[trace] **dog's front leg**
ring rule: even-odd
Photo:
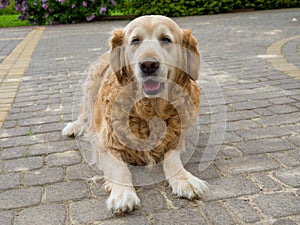
[[[183,197],[189,199],[197,198],[202,196],[208,189],[207,184],[205,181],[199,179],[186,170],[184,168],[180,157],[181,151],[179,150],[173,150],[166,153],[163,165],[164,172],[167,179],[172,189],[173,194],[179,197]]]
[[[113,155],[109,152],[106,151],[100,155],[101,159],[102,169],[104,174],[105,180],[105,190],[111,194],[107,200],[107,209],[115,213],[129,212],[140,205],[140,201],[133,186],[132,177],[127,165],[121,159],[118,153]]]

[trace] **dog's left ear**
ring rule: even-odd
[[[183,30],[183,41],[182,46],[185,48],[186,52],[186,67],[188,75],[194,80],[196,80],[199,78],[200,68],[200,54],[198,50],[198,43],[196,39],[192,34],[191,30]]]
[[[110,57],[111,63],[113,70],[117,77],[117,80],[122,84],[124,83],[124,79],[126,76],[126,68],[124,57],[123,35],[123,31],[122,29],[118,29],[113,31],[112,36],[110,40],[111,51],[110,52]]]

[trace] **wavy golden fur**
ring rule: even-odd
[[[167,17],[159,16],[144,16],[134,20],[123,29],[118,29],[114,31],[110,40],[111,51],[101,57],[91,68],[84,87],[83,99],[79,118],[75,122],[68,125],[62,132],[66,135],[79,135],[86,129],[94,149],[97,153],[99,166],[103,169],[108,181],[106,189],[112,192],[107,206],[114,211],[130,211],[139,202],[133,194],[132,203],[116,203],[119,197],[113,196],[116,189],[121,197],[124,192],[120,187],[116,188],[111,180],[115,179],[120,183],[122,178],[113,178],[111,165],[102,165],[101,154],[108,154],[123,162],[134,165],[147,165],[156,163],[166,159],[170,152],[183,151],[184,136],[199,114],[200,96],[200,89],[196,82],[199,76],[200,58],[197,46],[197,41],[190,30],[181,30],[176,23]],[[174,193],[189,198],[201,194],[205,188],[205,184],[190,177],[188,171],[182,170],[178,181],[169,181]],[[163,84],[155,81],[149,84],[144,83],[145,72],[141,72],[141,63],[144,59],[151,66],[155,66],[149,59],[154,59],[161,64],[154,75],[169,81]],[[177,183],[181,179],[191,183],[191,190],[183,190],[189,188]],[[151,93],[157,86],[161,88],[156,92],[162,92],[166,98]],[[166,176],[171,173],[169,164],[164,166]],[[149,143],[156,141],[160,140],[154,147],[149,149]],[[160,118],[160,123],[152,123],[155,118]],[[179,168],[181,171],[181,164],[177,162]],[[130,179],[125,181],[131,185]],[[133,135],[128,134],[129,130]],[[146,71],[147,75],[151,74]]]

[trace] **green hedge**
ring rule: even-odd
[[[137,0],[11,0],[15,2],[16,10],[21,14],[20,18],[28,20],[36,24],[76,23],[82,21],[90,21],[99,16],[120,15],[133,15],[137,16],[153,14],[158,14],[172,17],[200,15],[207,14],[224,13],[239,9],[252,9],[256,10],[285,8],[294,7],[300,7],[300,0],[143,0],[145,1]],[[9,0],[0,0],[0,5],[7,7]]]
[[[28,20],[34,24],[48,24],[75,23],[83,21],[92,21],[95,17],[105,15],[117,4],[114,0],[16,0],[16,10],[21,13],[20,19],[24,19]]]
[[[294,7],[300,7],[300,0],[234,0],[190,0],[185,1],[183,0],[146,0],[142,1],[138,0],[127,0],[125,4],[127,8],[131,8],[134,15],[141,16],[139,15],[159,14],[173,17],[182,16],[187,16],[209,14],[220,13],[224,13],[240,9],[252,9],[256,10],[271,9],[287,8]]]

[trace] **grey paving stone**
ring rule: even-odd
[[[0,174],[0,190],[6,190],[8,189],[17,188],[20,184],[21,177],[20,174],[16,173],[8,173],[4,174]]]
[[[245,176],[234,176],[232,177],[227,177],[216,179],[210,180],[209,183],[209,187],[210,191],[209,192],[204,198],[205,201],[211,201],[229,198],[238,197],[257,193],[261,190],[256,186],[254,182],[253,182]]]
[[[0,224],[7,225],[13,225],[14,215],[13,211],[2,211],[4,212],[0,212]]]
[[[18,121],[18,125],[22,127],[23,126],[28,126],[44,124],[50,123],[57,122],[61,121],[61,118],[58,116],[47,116],[43,117],[39,117],[20,120]]]
[[[254,112],[262,116],[270,116],[274,115],[274,113],[266,108],[255,108],[257,109],[253,109],[253,113]]]
[[[282,190],[282,186],[277,182],[265,173],[263,172],[261,173],[251,174],[251,175],[258,185],[260,186],[261,190],[269,192]]]
[[[300,210],[300,200],[296,197],[289,193],[285,193],[281,192],[282,193],[273,193],[264,195],[260,195],[254,198],[253,201],[257,207],[259,207],[265,215],[270,216],[274,218],[286,217],[287,216],[299,214]]]
[[[274,169],[281,167],[280,166],[277,162],[263,154],[259,154],[261,155],[253,155],[237,158],[226,160],[221,160],[216,162],[216,166],[222,171],[225,173],[234,174],[252,173],[253,172],[266,171]]]
[[[27,188],[12,190],[8,190],[0,193],[0,208],[1,210],[6,209],[4,210],[11,209],[15,209],[25,207],[34,206],[40,204],[42,197],[42,188],[40,187],[30,187],[32,188]]]
[[[30,171],[25,173],[24,176],[23,180],[24,184],[29,186],[34,185],[41,185],[54,183],[63,181],[64,177],[64,172],[63,168],[44,168],[40,170]]]
[[[1,156],[0,157],[2,159],[10,159],[21,158],[25,156],[27,147],[25,146],[20,146],[16,147],[8,148],[2,150],[1,152]]]
[[[220,148],[221,153],[225,156],[225,159],[229,159],[238,158],[242,156],[242,152],[235,147],[228,145],[222,145],[221,150]]]
[[[293,148],[293,146],[284,140],[279,138],[272,138],[268,139],[265,139],[253,140],[237,143],[236,145],[240,150],[246,154],[259,154],[264,153],[281,151],[286,150],[292,150]]]
[[[293,99],[288,97],[283,97],[279,98],[276,98],[268,99],[268,101],[274,104],[286,104],[295,102],[297,101]]]
[[[168,208],[165,200],[161,193],[155,189],[154,188],[152,185],[150,188],[146,188],[142,189],[139,193],[139,195],[141,202],[141,210],[142,210],[148,213],[153,212],[158,212]]]
[[[84,164],[79,164],[77,165],[68,166],[67,169],[66,175],[69,180],[85,180],[93,177],[97,175],[100,176],[104,174],[96,174],[98,173],[89,166],[90,165]]]
[[[232,112],[226,113],[226,117],[227,121],[236,121],[248,119],[258,118],[259,116],[258,114],[248,110],[244,110],[242,111]]]
[[[29,147],[29,156],[44,155],[49,155],[47,154],[62,152],[74,150],[78,150],[79,147],[75,141],[76,140],[64,140],[66,141],[52,142],[39,144],[33,145]]]
[[[286,140],[298,147],[300,147],[300,135],[296,135],[298,136],[291,136],[286,138]]]
[[[151,224],[147,218],[146,216],[138,216],[128,215],[130,216],[125,216],[125,218],[119,219],[114,219],[116,218],[103,222],[99,222],[99,224],[104,225],[113,225],[117,224],[128,225],[149,225]],[[96,221],[95,225],[97,225],[98,224]]]
[[[250,205],[249,201],[248,201],[244,199],[228,199],[230,200],[226,200],[228,207],[235,215],[237,217],[242,221],[245,223],[252,223],[252,224],[261,220],[259,215],[257,211]]]
[[[300,123],[295,123],[297,124],[292,124],[283,126],[283,128],[284,128],[296,133],[300,133]]]
[[[298,123],[300,122],[300,114],[297,112],[294,113],[286,114],[270,116],[266,117],[264,117],[256,119],[256,121],[260,124],[265,125],[263,126],[268,126],[273,125],[271,126],[278,125],[282,125]]]
[[[159,190],[164,194],[167,199],[169,205],[171,201],[172,206],[176,208],[184,208],[193,205],[194,202],[190,200],[183,198],[179,198],[175,195],[173,194],[169,185],[167,182],[168,181],[165,181],[160,184]],[[171,206],[167,206],[169,207]],[[142,209],[143,211],[143,208]]]
[[[293,106],[289,105],[272,105],[274,106],[267,107],[267,109],[277,114],[282,114],[289,113],[298,112],[299,110],[299,109]]]
[[[158,212],[153,214],[153,224],[162,225],[171,225],[175,224],[182,225],[186,224],[193,225],[206,224],[206,221],[201,213],[195,208],[180,208],[182,209],[171,210]]]
[[[212,165],[210,165],[203,171],[200,170],[200,164],[198,163],[188,163],[185,167],[186,169],[194,175],[201,179],[206,180],[214,179],[220,177],[219,173],[218,173],[216,168]]]
[[[57,153],[49,155],[46,159],[46,162],[49,167],[58,166],[66,166],[80,163],[82,160],[82,158],[80,152],[76,151],[68,151],[61,153]]]
[[[4,164],[5,166],[4,161],[0,160],[0,172],[1,174],[4,170]]]
[[[58,202],[72,200],[77,200],[88,197],[89,195],[89,191],[87,186],[85,182],[81,181],[73,181],[69,182],[63,183],[58,183],[47,186],[45,190],[45,201],[48,202]]]
[[[0,136],[1,140],[3,138],[11,137],[20,136],[26,135],[29,130],[30,132],[30,128],[28,127],[20,127],[16,128],[4,129],[0,130]]]
[[[203,208],[202,209],[207,217],[211,224],[218,225],[228,224],[229,225],[233,225],[237,224],[234,220],[229,213],[220,202],[211,202],[203,204]]]
[[[289,219],[280,219],[276,220],[276,221],[271,224],[273,225],[295,225],[299,224],[297,223],[296,222]]]
[[[56,204],[51,204],[47,205],[41,205],[36,207],[32,207],[22,210],[19,215],[16,224],[19,225],[65,225],[67,216],[66,210],[65,206],[60,205]]]
[[[259,128],[260,126],[252,120],[240,120],[238,121],[234,121],[230,122],[226,121],[226,132],[227,130],[229,131],[233,131],[246,129],[255,128]]]
[[[244,140],[238,135],[234,132],[225,132],[224,135],[223,144],[227,144],[231,143],[240,142]]]
[[[61,131],[57,131],[59,132],[54,132],[48,133],[46,140],[49,142],[62,141],[63,141],[63,137],[62,136]]]
[[[250,100],[252,101],[244,102],[235,103],[228,105],[231,107],[235,109],[236,110],[248,110],[260,108],[264,108],[271,105],[271,103],[265,100]]]
[[[237,131],[237,134],[241,136],[244,140],[249,140],[266,138],[279,137],[289,135],[292,133],[288,131],[279,127],[263,127],[261,128],[249,129]]]
[[[33,117],[33,113],[31,112],[20,112],[22,113],[10,114],[9,115],[7,118],[7,120],[18,120],[16,121],[28,119]],[[29,127],[24,127],[25,129],[29,129]],[[14,129],[13,127],[12,129]]]
[[[45,133],[54,132],[56,131],[61,132],[65,125],[66,124],[60,123],[50,123],[49,125],[48,123],[46,127],[44,124],[40,125],[36,125],[31,128],[33,133]]]
[[[300,168],[298,167],[290,169],[285,169],[279,170],[274,172],[275,177],[276,177],[281,181],[287,185],[294,187],[300,187]]]
[[[2,138],[0,144],[0,148],[6,148],[20,146],[24,146],[36,144],[41,143],[43,143],[45,139],[45,135],[43,134],[35,134],[37,135],[23,136],[12,137],[6,138]]]
[[[7,160],[5,163],[5,170],[8,172],[29,171],[28,170],[41,169],[43,165],[43,158],[41,157],[29,157],[27,158],[22,158],[10,160]]]
[[[99,179],[92,181],[88,182],[89,187],[91,191],[92,195],[93,196],[95,197],[104,196],[108,197],[108,193],[105,191],[104,184],[104,179],[100,178]]]
[[[111,218],[112,217],[113,217],[112,213],[110,212],[106,209],[105,198],[99,198],[97,199],[88,199],[81,201],[74,202],[70,204],[70,216],[72,224],[86,224]]]
[[[13,120],[13,121],[6,120],[2,126],[2,128],[9,129],[7,128],[12,128],[16,127],[17,123],[17,120]]]
[[[279,152],[270,154],[272,158],[273,158],[278,161],[282,164],[289,167],[292,167],[300,165],[300,154],[298,150],[290,150],[292,151]]]

